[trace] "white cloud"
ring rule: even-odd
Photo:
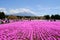
[[[0,12],[2,12],[7,13],[7,12],[6,8],[0,8]]]
[[[60,9],[60,7],[47,7],[39,5],[37,5],[37,8],[40,10],[53,10]]]
[[[40,13],[42,15],[49,15],[56,14],[60,14],[60,7],[48,7],[37,5],[37,9],[39,13],[38,14]]]

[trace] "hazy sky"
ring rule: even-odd
[[[37,15],[41,15],[50,14],[48,15],[55,14],[60,14],[60,0],[0,0],[0,11],[3,11],[7,14],[17,13],[22,12],[30,12]]]

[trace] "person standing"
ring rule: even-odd
[[[5,18],[5,23],[10,23],[9,19]]]

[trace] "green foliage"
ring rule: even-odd
[[[51,15],[51,19],[53,19],[60,20],[60,15],[56,14],[55,15]]]
[[[50,16],[48,15],[43,16],[45,17],[45,19],[49,20],[50,18]]]
[[[51,19],[55,19],[55,15],[51,15]]]
[[[5,17],[5,13],[4,12],[0,12],[0,19],[4,19]]]
[[[59,20],[60,19],[60,15],[56,14],[55,17],[55,19]]]

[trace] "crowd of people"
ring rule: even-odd
[[[10,23],[9,19],[5,18],[6,19],[0,19],[0,24]]]

